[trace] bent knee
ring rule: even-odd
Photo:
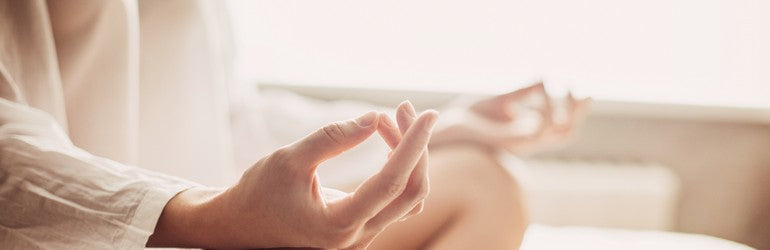
[[[446,146],[436,150],[431,151],[431,171],[437,172],[436,175],[448,176],[455,185],[460,185],[465,190],[472,194],[473,198],[502,199],[512,199],[520,203],[522,189],[518,177],[501,164],[497,156],[493,153],[484,150],[476,146],[464,145],[459,145],[455,146]]]
[[[529,223],[527,207],[519,177],[517,176],[499,161],[498,156],[470,146],[443,148],[430,153],[432,165],[431,171],[445,183],[450,183],[452,191],[450,194],[458,212],[455,216],[462,218],[468,223],[496,229],[495,235],[500,235],[501,239],[506,239],[507,243],[517,245],[521,242],[524,233]]]

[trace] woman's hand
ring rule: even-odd
[[[533,85],[508,93],[479,101],[471,105],[459,118],[455,118],[449,125],[436,132],[431,145],[438,145],[451,142],[466,142],[473,143],[493,149],[503,149],[515,154],[523,154],[544,145],[551,144],[563,141],[571,135],[578,122],[584,115],[590,102],[589,98],[577,100],[570,91],[567,97],[567,110],[566,118],[558,123],[554,118],[554,107],[552,98],[546,91],[543,83],[538,83]],[[513,108],[515,105],[535,111],[540,118],[535,127],[523,132],[514,128],[514,123],[522,119],[521,115]],[[540,98],[539,107],[534,108],[525,106],[524,102],[533,98]]]
[[[377,130],[384,116],[372,111],[355,120],[333,123],[288,146],[281,148],[262,159],[244,173],[240,181],[234,186],[224,191],[193,189],[181,193],[168,203],[148,245],[161,246],[186,246],[220,248],[308,247],[341,249],[348,248],[363,249],[388,225],[408,215],[421,203],[427,194],[427,146],[437,115],[433,110],[418,116],[398,140],[387,137],[388,145],[395,146],[391,156],[380,172],[369,178],[350,194],[337,190],[321,187],[315,172],[320,163],[362,142]],[[380,134],[393,135],[393,128],[383,128]]]

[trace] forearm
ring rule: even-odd
[[[189,189],[179,193],[168,202],[163,210],[153,233],[147,242],[146,247],[170,247],[232,249],[259,248],[269,248],[285,246],[298,243],[280,239],[272,235],[276,230],[269,227],[270,223],[263,223],[265,218],[264,207],[245,207],[239,203],[246,199],[244,195],[251,196],[251,192],[235,191],[239,185],[227,189],[198,187]],[[266,230],[259,229],[264,226]]]
[[[165,206],[159,218],[154,231],[148,241],[146,246],[151,247],[196,247],[200,248],[209,247],[218,247],[216,243],[223,238],[223,230],[217,230],[217,223],[221,223],[219,216],[224,211],[217,211],[214,206],[219,196],[223,194],[223,189],[196,187],[181,192],[172,198]]]

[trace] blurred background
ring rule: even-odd
[[[685,232],[711,235],[743,243],[762,249],[770,249],[770,45],[770,0],[675,0],[621,1],[599,0],[480,0],[359,1],[229,0],[238,51],[238,76],[246,88],[281,89],[324,100],[350,99],[391,106],[408,98],[420,108],[438,108],[459,95],[486,95],[504,93],[542,79],[557,97],[570,89],[596,100],[586,121],[571,143],[523,158],[529,167],[533,221],[554,226],[588,226]]]

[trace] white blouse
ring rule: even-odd
[[[228,96],[232,44],[222,1],[84,0],[53,1],[35,0],[0,0],[0,153],[0,244],[2,248],[21,249],[37,248],[64,249],[76,246],[80,249],[134,249],[143,248],[166,202],[177,193],[198,183],[210,185],[226,185],[236,180],[229,125]],[[184,177],[192,182],[154,172]]]

